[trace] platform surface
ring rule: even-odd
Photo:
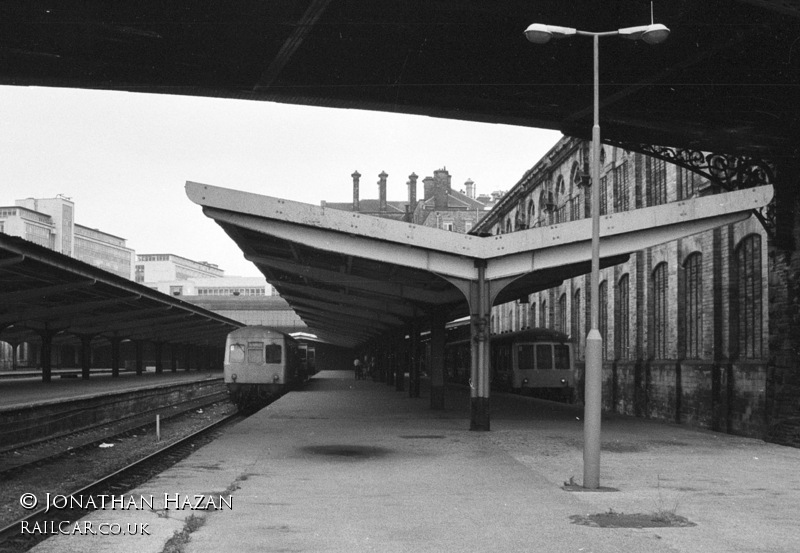
[[[290,393],[133,492],[133,498],[155,497],[155,507],[89,512],[83,521],[147,525],[148,536],[98,536],[60,535],[41,543],[32,551],[125,551],[144,553],[164,551],[168,540],[185,529],[189,539],[182,549],[187,553],[216,551],[301,552],[607,552],[800,552],[800,450],[733,436],[618,416],[604,418],[601,485],[619,491],[565,492],[564,481],[582,479],[582,411],[578,408],[505,395],[493,397],[491,432],[469,432],[467,390],[448,389],[446,412],[429,410],[429,398],[413,399],[383,383],[352,380],[351,374],[322,372],[302,391]],[[696,525],[688,527],[646,528],[606,528],[576,524],[577,517],[673,511]],[[214,493],[232,496],[232,509],[208,510],[164,509],[163,494],[206,497]]]
[[[222,371],[165,371],[159,374],[152,372],[144,372],[140,375],[123,370],[118,377],[113,377],[108,373],[91,374],[88,380],[77,378],[60,378],[56,372],[51,381],[46,383],[41,381],[41,376],[33,376],[28,378],[8,377],[0,377],[0,411],[10,410],[37,404],[48,404],[73,399],[85,398],[123,391],[214,378],[222,378]]]

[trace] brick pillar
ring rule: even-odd
[[[777,168],[777,177],[775,187],[775,237],[768,246],[768,304],[769,316],[768,342],[769,360],[766,396],[766,440],[800,448],[800,256],[795,248],[800,241],[800,196],[797,188],[800,181],[800,161],[796,153],[787,156]]]

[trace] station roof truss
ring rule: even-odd
[[[531,22],[570,27],[588,31],[607,31],[650,23],[651,1],[619,0],[613,2],[546,0],[506,0],[502,2],[459,0],[376,2],[372,0],[240,0],[233,2],[180,2],[176,0],[142,0],[110,3],[104,0],[27,1],[0,4],[0,83],[207,96],[340,108],[354,108],[552,129],[589,139],[592,122],[592,43],[583,36],[538,45],[529,44],[522,33]],[[800,2],[781,0],[673,0],[654,3],[653,19],[672,30],[666,42],[655,46],[613,38],[602,39],[600,69],[602,137],[611,141],[655,145],[751,156],[777,156],[794,151],[800,127],[800,57],[796,41],[800,33]]]
[[[591,259],[591,219],[587,219],[500,235],[480,237],[264,196],[187,181],[187,196],[217,222],[319,338],[338,345],[352,348],[393,332],[404,332],[407,325],[437,313],[450,320],[475,314],[475,285],[480,279],[487,284],[492,304],[512,301],[559,284],[566,279],[589,272]],[[601,268],[625,261],[632,252],[726,224],[743,220],[772,200],[772,186],[764,186],[601,217]]]
[[[22,239],[0,233],[0,339],[9,343],[38,342],[46,332],[57,343],[81,344],[81,340],[123,339],[207,346],[222,346],[228,332],[244,325],[227,318],[80,261]]]

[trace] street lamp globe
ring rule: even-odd
[[[548,42],[552,38],[563,38],[577,34],[577,30],[574,28],[564,27],[537,23],[533,23],[527,27],[524,33],[528,41],[537,44],[543,44]]]
[[[663,42],[669,35],[670,31],[664,24],[650,24],[642,35],[641,39],[648,44],[657,44]]]

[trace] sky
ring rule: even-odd
[[[75,222],[123,238],[137,254],[170,253],[216,264],[229,276],[261,276],[230,238],[184,194],[186,180],[314,204],[352,201],[352,172],[361,173],[360,198],[378,198],[378,173],[388,172],[387,199],[406,200],[408,174],[418,174],[418,196],[422,196],[422,179],[443,167],[449,171],[454,188],[461,189],[468,178],[475,182],[477,194],[510,189],[561,137],[560,133],[547,130],[356,110],[333,109],[251,101],[76,89],[0,86],[0,206],[13,205],[16,199],[65,196],[75,201]]]

